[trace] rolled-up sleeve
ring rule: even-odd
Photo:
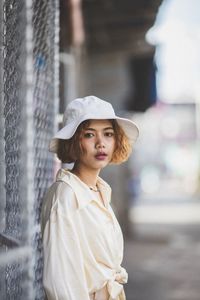
[[[90,299],[87,286],[84,269],[83,259],[79,241],[71,215],[66,217],[61,214],[58,209],[54,209],[51,213],[44,229],[43,238],[43,245],[45,254],[44,259],[43,284],[48,300],[88,300]]]

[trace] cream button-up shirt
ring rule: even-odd
[[[118,222],[110,205],[111,195],[111,188],[104,180],[98,177],[97,185],[101,192],[104,204],[97,200],[88,186],[75,175],[65,169],[60,169],[57,174],[56,180],[48,190],[43,203],[41,225],[43,238],[44,260],[43,281],[44,287],[48,300],[125,300],[123,284],[127,282],[127,274],[125,270],[121,265],[123,257],[123,236]]]

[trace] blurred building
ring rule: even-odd
[[[76,97],[93,94],[112,103],[113,106],[119,115],[134,118],[134,112],[143,112],[150,107],[156,102],[155,72],[154,57],[154,47],[146,42],[145,36],[147,31],[154,23],[158,8],[161,2],[156,0],[150,1],[131,1],[85,0],[81,1],[73,0],[67,1],[61,0],[61,25],[60,44],[61,48],[60,63],[60,114],[62,114],[64,108],[67,103]],[[128,163],[118,167],[119,171],[117,173],[115,167],[111,167],[101,173],[113,187],[113,202],[117,213],[124,231],[128,232],[128,221],[129,197],[127,185],[127,181],[129,176]]]
[[[150,103],[146,100],[148,92],[151,88],[149,82],[151,78],[154,51],[154,47],[146,42],[145,35],[147,31],[154,23],[157,11],[161,1],[90,1],[86,0],[80,1],[67,1],[61,0],[61,31],[60,38],[61,52],[68,55],[60,55],[62,64],[65,56],[65,63],[69,73],[68,78],[71,85],[61,89],[63,96],[62,103],[66,97],[67,92],[68,102],[73,98],[74,94],[87,94],[92,92],[110,100],[116,109],[129,109],[135,111],[143,111],[152,104],[150,98]],[[70,81],[70,76],[72,65],[74,66],[75,82]],[[75,87],[75,91],[71,94],[69,90]],[[61,77],[63,73],[61,69]]]

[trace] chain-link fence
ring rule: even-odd
[[[0,82],[0,186],[1,193],[0,210],[0,299],[18,300],[43,299],[42,278],[42,251],[40,231],[40,209],[43,196],[47,187],[52,180],[53,172],[53,164],[52,157],[48,153],[48,142],[55,129],[55,116],[58,110],[58,51],[59,29],[59,0],[3,0],[0,5],[0,40],[1,44],[0,61],[1,65]]]

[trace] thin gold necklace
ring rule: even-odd
[[[95,189],[89,186],[90,190],[91,190],[95,192],[100,192],[100,189],[96,188],[98,189]]]

